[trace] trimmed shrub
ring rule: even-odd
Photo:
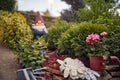
[[[85,41],[86,38],[89,34],[94,33],[98,33],[98,34],[104,31],[108,32],[108,28],[104,25],[100,24],[94,24],[90,22],[83,22],[79,24],[74,26],[75,27],[72,27],[62,34],[62,35],[58,42],[58,46],[59,52],[64,53],[62,54],[66,54],[71,57],[87,57],[87,56],[90,52],[89,48],[88,50],[88,45]]]
[[[120,46],[119,44],[120,38],[120,26],[118,25],[109,25],[108,28],[110,33],[108,34],[109,38],[108,36],[108,42],[107,40],[108,44],[109,46],[110,44],[110,55],[118,55],[120,52],[120,48],[119,50]]]
[[[2,24],[0,27],[1,27],[3,32],[2,37],[4,44],[15,50],[16,49],[19,47],[20,47],[21,44],[19,44],[19,41],[22,40],[25,42],[28,42],[29,44],[29,42],[32,38],[32,34],[30,28],[26,23],[26,21],[24,17],[19,13],[12,13],[14,14],[10,13],[7,15],[0,16],[1,22],[0,20],[0,24]]]
[[[111,33],[111,36],[109,38],[108,42],[107,40],[108,44],[109,46],[110,44],[109,52],[110,50],[110,56],[116,56],[120,57],[119,53],[120,55],[120,33],[118,33],[113,35]],[[119,30],[120,30],[120,29],[119,28]]]
[[[66,31],[69,27],[70,26],[67,22],[63,21],[58,21],[56,24],[48,28],[48,32],[44,37],[45,40],[48,44],[48,48],[53,50],[57,48],[58,44],[57,45],[58,40],[61,36],[62,33]]]

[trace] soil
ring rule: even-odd
[[[0,43],[0,80],[17,80],[16,76],[16,72],[19,68],[19,66],[17,65],[15,56],[12,51],[4,46]]]

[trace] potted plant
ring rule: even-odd
[[[108,55],[109,54],[108,47],[108,45],[104,42],[106,42],[106,38],[107,32],[103,32],[99,34],[95,33],[93,33],[87,36],[86,39],[86,43],[88,43],[88,48],[90,52],[89,51],[90,55],[89,53],[90,59],[90,65],[91,69],[99,71],[104,70],[104,64],[103,64],[105,61],[105,55]]]

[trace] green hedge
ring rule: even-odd
[[[109,48],[110,54],[111,55],[115,55],[119,57],[120,57],[119,52],[120,54],[120,25],[118,25],[119,23],[115,25],[109,25],[108,28],[110,33],[109,36],[108,45],[110,45],[110,50]]]
[[[98,34],[104,31],[108,32],[109,31],[107,27],[104,25],[98,24],[94,24],[90,22],[83,22],[79,24],[78,24],[73,27],[72,27],[65,32],[63,34],[59,40],[58,45],[59,52],[64,53],[62,54],[66,54],[71,57],[79,57],[79,56],[83,57],[87,57],[88,53],[90,53],[90,50],[87,49],[87,45],[85,41],[86,38],[89,34],[94,33],[98,33]]]
[[[119,57],[120,57],[119,53],[120,55],[120,33],[118,34],[114,34],[116,35],[111,36],[111,38],[109,38],[109,43],[111,47],[110,46],[110,50],[111,54],[109,55],[115,55]]]
[[[59,45],[57,43],[59,38],[60,38],[62,33],[66,31],[70,26],[69,23],[68,23],[64,21],[59,21],[57,22],[56,23],[56,24],[48,28],[48,32],[44,37],[45,40],[48,44],[48,48],[53,50],[56,49],[57,49],[57,45]]]

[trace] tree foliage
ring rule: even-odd
[[[84,0],[84,2],[85,3],[81,3],[85,6],[83,7],[79,7],[77,6],[82,4],[79,3],[75,5],[74,6],[78,7],[74,10],[73,6],[74,2],[77,0],[61,0],[64,1],[72,6],[72,9],[68,10],[64,10],[64,12],[60,14],[62,15],[61,18],[62,19],[66,20],[67,21],[73,21],[77,22],[75,21],[79,22],[92,20],[96,20],[98,18],[100,17],[98,16],[111,17],[111,14],[109,10],[112,9],[114,10],[110,10],[113,11],[115,10],[112,8],[117,5],[116,4],[117,0],[116,2],[113,0]],[[70,14],[70,12],[74,12],[74,14]],[[83,1],[79,0],[79,1],[83,2]],[[68,15],[69,12],[70,15]]]
[[[70,22],[74,21],[75,16],[75,12],[71,10],[63,10],[65,11],[61,12],[61,16],[62,14],[61,19],[62,19],[68,22]]]
[[[83,8],[85,5],[84,0],[61,0],[64,1],[68,4],[72,6],[72,9],[76,11],[77,10],[80,8]]]
[[[86,7],[83,9],[79,9],[76,13],[76,18],[77,16],[76,20],[77,22],[81,21],[79,22],[84,21],[96,20],[101,14],[101,16],[105,16],[105,17],[109,16],[110,12],[109,14],[109,10],[111,7],[110,2],[106,2],[103,0],[98,0],[94,1],[86,0]]]
[[[106,20],[104,19],[108,20],[106,19],[111,19],[118,18],[118,15],[115,15],[115,11],[116,12],[114,7],[116,3],[112,0],[94,0],[96,1],[93,0],[89,1],[91,0],[86,0],[86,5],[88,6],[84,7],[86,8],[80,9],[76,12],[76,16],[75,21],[80,22],[84,21],[88,21],[97,22],[95,21],[99,22],[97,21],[102,18],[102,19]]]
[[[61,0],[64,1],[68,4],[72,6],[71,7],[69,10],[65,10],[62,12],[61,13],[62,17],[61,15],[61,19],[66,20],[68,22],[73,22],[75,18],[75,14],[77,10],[78,11],[80,9],[85,7],[85,3],[84,0]]]
[[[15,9],[16,4],[16,0],[0,0],[0,10],[9,11],[14,11]]]

